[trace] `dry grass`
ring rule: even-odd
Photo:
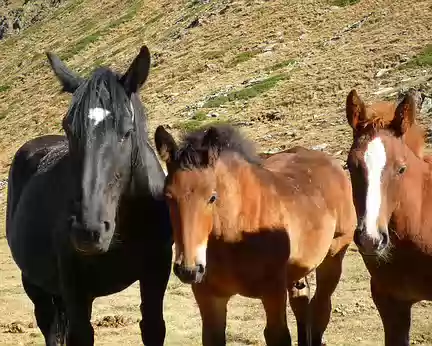
[[[100,1],[78,0],[68,2],[44,21],[27,30],[20,36],[0,42],[0,179],[5,178],[11,158],[16,149],[27,140],[37,135],[61,132],[60,122],[67,109],[70,96],[59,94],[59,86],[48,66],[43,52],[50,49],[64,58],[71,67],[87,75],[98,64],[107,64],[120,71],[126,68],[142,44],[147,44],[152,52],[154,64],[149,80],[141,95],[149,111],[149,127],[152,132],[158,124],[170,124],[179,132],[188,128],[192,119],[195,126],[208,121],[206,113],[217,112],[220,120],[235,123],[263,149],[281,149],[294,145],[309,146],[326,143],[326,150],[342,159],[346,157],[351,132],[345,122],[344,111],[345,96],[354,86],[367,101],[382,98],[374,93],[387,88],[420,84],[424,90],[431,93],[432,67],[428,62],[428,45],[432,36],[432,9],[430,1],[396,1],[362,0],[340,7],[330,0],[285,1],[241,0],[220,0],[207,3],[194,0],[162,0]],[[367,274],[357,253],[350,251],[346,260],[343,279],[335,295],[335,308],[327,334],[328,343],[339,345],[376,345],[382,343],[382,328],[370,297]],[[19,283],[19,273],[12,261],[5,240],[0,239],[0,331],[23,330],[22,334],[0,332],[0,345],[41,344],[42,340],[37,329],[27,327],[33,322],[32,308]],[[199,345],[200,320],[189,289],[172,277],[166,302],[166,317],[168,324],[168,345]],[[263,312],[256,301],[236,298],[229,307],[229,344],[244,345],[262,345]],[[97,300],[94,312],[95,321],[107,315],[120,315],[133,319],[138,319],[138,295],[135,285],[122,293]],[[134,323],[118,328],[96,327],[98,345],[139,344],[138,325]],[[414,310],[412,341],[419,345],[432,345],[431,304],[418,304]],[[395,67],[407,59],[413,59],[406,67],[392,69],[380,78],[374,76],[379,69]],[[3,231],[5,189],[0,191],[0,235]],[[260,88],[251,88],[255,79],[271,82]],[[368,15],[359,28],[344,29]],[[420,120],[426,126],[432,126],[432,119],[424,118]],[[22,329],[10,325],[14,320],[23,323]],[[215,98],[223,102],[206,104]],[[294,326],[291,313],[289,325]]]

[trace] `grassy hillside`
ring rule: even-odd
[[[148,110],[151,135],[158,124],[168,125],[178,133],[212,121],[227,121],[238,125],[263,150],[278,150],[295,145],[319,146],[344,161],[352,134],[345,121],[345,97],[354,86],[367,101],[386,98],[395,99],[399,91],[411,87],[432,96],[432,5],[430,1],[380,0],[144,0],[66,0],[39,22],[0,43],[0,180],[5,179],[12,156],[18,147],[33,136],[61,132],[60,124],[69,104],[70,96],[59,92],[60,88],[48,65],[44,52],[50,50],[60,55],[69,66],[85,75],[97,66],[105,64],[124,72],[142,44],[148,45],[152,54],[153,64],[148,82],[140,95]],[[380,323],[370,297],[366,273],[357,253],[350,251],[342,283],[336,294],[337,301],[328,338],[332,345],[378,345],[382,339]],[[11,260],[3,235],[5,189],[0,188],[0,304],[3,308],[0,327],[4,331],[17,331],[10,323],[20,321],[24,333],[0,333],[0,344],[40,344],[41,338],[34,324],[31,307],[19,284],[19,273]],[[117,324],[118,329],[107,328],[103,316],[118,314],[135,320],[138,316],[138,295],[135,286],[119,295],[98,300],[93,319],[102,326],[97,330],[100,345],[135,344],[139,342],[136,323]],[[200,322],[189,288],[172,278],[168,295],[167,312],[169,327],[168,345],[192,345],[198,343]],[[229,323],[231,344],[246,345],[262,344],[263,315],[259,302],[239,299],[233,303]],[[432,345],[431,322],[432,305],[425,303],[415,310],[413,341],[420,345]],[[420,120],[427,127],[432,126],[432,119],[424,114]]]
[[[312,145],[326,143],[332,153],[347,149],[349,138],[343,112],[344,100],[351,87],[355,87],[369,100],[388,95],[373,95],[381,89],[395,87],[404,82],[431,87],[424,79],[431,74],[431,58],[418,58],[431,42],[432,9],[429,1],[417,1],[414,6],[411,1],[348,1],[344,0],[278,1],[215,1],[183,0],[155,1],[149,0],[115,1],[111,0],[93,1],[79,0],[66,2],[49,17],[14,37],[0,42],[0,174],[4,177],[13,152],[26,140],[37,135],[60,131],[60,121],[68,106],[69,96],[59,94],[59,86],[48,66],[44,52],[50,50],[56,52],[72,67],[85,75],[98,65],[105,64],[121,70],[127,66],[142,44],[150,46],[154,61],[149,82],[141,93],[149,112],[151,130],[158,124],[169,124],[178,129],[188,129],[202,122],[212,112],[220,116],[216,119],[238,123],[265,149],[275,149],[294,144]],[[411,59],[411,63],[389,71],[380,77],[374,77],[381,69],[393,67]]]

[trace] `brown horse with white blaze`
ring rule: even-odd
[[[202,340],[204,346],[225,345],[227,302],[236,294],[261,299],[266,313],[265,341],[270,346],[292,345],[286,319],[287,290],[297,323],[299,345],[320,345],[331,314],[331,297],[340,279],[343,256],[352,239],[355,226],[355,212],[351,196],[351,183],[340,165],[324,153],[297,147],[261,161],[251,143],[247,141],[231,126],[219,125],[189,133],[178,147],[172,136],[161,126],[156,129],[155,140],[159,155],[167,164],[168,174],[165,184],[165,195],[169,205],[175,240],[175,256],[174,272],[182,282],[191,284],[202,317]],[[309,287],[305,276],[315,269],[317,285],[313,299],[309,301]]]
[[[424,141],[423,132],[415,122],[416,104],[412,95],[408,92],[403,100],[393,108],[393,113],[387,114],[385,123],[372,118],[363,122],[361,118],[366,106],[353,89],[347,97],[347,119],[354,132],[354,140],[347,159],[352,182],[354,203],[356,208],[358,223],[354,238],[371,277],[371,289],[372,297],[383,322],[386,346],[408,346],[412,305],[421,300],[432,300],[432,231],[432,168],[429,157],[423,156]]]

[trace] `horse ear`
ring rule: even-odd
[[[52,69],[62,85],[62,91],[72,93],[84,82],[84,79],[78,76],[74,73],[62,62],[58,56],[50,52],[46,52],[46,54]]]
[[[151,61],[150,52],[147,46],[142,46],[138,54],[133,61],[126,73],[122,76],[120,80],[129,95],[138,91],[142,86],[145,82],[149,74],[150,65]]]
[[[346,101],[346,114],[347,120],[349,124],[353,129],[353,130],[357,130],[358,125],[365,120],[365,106],[363,102],[357,93],[355,89],[352,89],[348,95]]]
[[[218,131],[215,127],[211,126],[207,130],[205,135],[203,139],[203,146],[207,148],[208,152],[207,163],[209,166],[213,166],[219,156],[219,135]]]
[[[401,136],[415,123],[416,107],[416,101],[411,93],[407,93],[403,99],[396,108],[394,117],[390,125],[390,127],[394,132],[396,136]]]
[[[178,148],[176,143],[174,139],[170,133],[166,131],[162,125],[159,125],[155,132],[155,142],[157,151],[162,160],[167,164],[173,161],[175,153]]]

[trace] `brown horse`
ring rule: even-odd
[[[408,93],[393,112],[385,115],[387,122],[376,127],[377,121],[362,122],[361,117],[364,112],[364,105],[354,90],[350,92],[347,101],[347,118],[354,131],[354,140],[348,156],[348,166],[352,180],[353,196],[358,222],[354,238],[371,277],[371,287],[372,297],[383,322],[386,346],[409,345],[409,335],[412,305],[421,300],[432,300],[432,231],[432,167],[428,158],[420,155],[424,146],[424,137],[415,124],[416,105],[412,95]]]
[[[201,313],[203,345],[225,345],[227,302],[235,294],[261,299],[266,313],[266,325],[264,334],[267,345],[292,345],[286,319],[287,291],[297,322],[299,345],[320,345],[331,315],[331,297],[340,279],[342,259],[352,239],[355,227],[355,212],[351,196],[350,181],[340,165],[324,153],[298,147],[262,160],[258,156],[252,146],[232,126],[216,126],[190,133],[179,148],[169,133],[160,125],[155,132],[156,147],[161,158],[167,163],[168,173],[164,192],[169,205],[175,240],[175,256],[174,272],[183,283],[190,283]],[[309,302],[309,287],[305,278],[315,268],[317,285],[313,299]]]

